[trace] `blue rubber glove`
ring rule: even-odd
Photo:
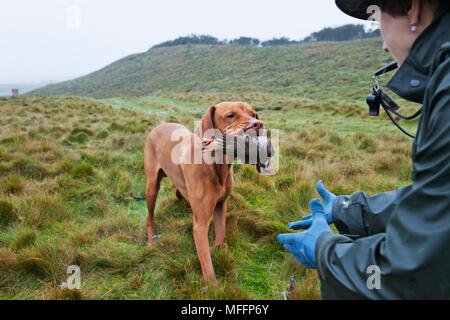
[[[326,217],[328,224],[333,223],[332,212],[332,208],[334,200],[337,196],[330,192],[323,186],[323,181],[319,181],[316,188],[323,201],[324,210],[326,215]],[[312,222],[312,215],[308,215],[303,217],[300,221],[288,223],[288,228],[295,230],[299,230],[302,229],[306,230],[311,226]]]
[[[285,234],[279,234],[276,238],[280,243],[284,244],[284,248],[292,253],[295,259],[302,263],[307,268],[316,269],[316,261],[315,252],[317,240],[322,233],[327,232],[332,232],[326,219],[326,216],[323,205],[319,199],[313,199],[310,204],[312,215],[312,223],[310,228],[306,231],[297,233]]]

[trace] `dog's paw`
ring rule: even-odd
[[[213,247],[214,250],[214,248],[221,249],[222,249],[226,247],[226,243],[215,243]]]

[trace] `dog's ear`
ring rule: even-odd
[[[195,129],[195,134],[202,138],[205,132],[208,130],[215,128],[214,123],[214,115],[216,107],[215,106],[211,106]]]

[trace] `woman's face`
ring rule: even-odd
[[[408,16],[393,16],[385,12],[381,12],[380,29],[384,42],[383,49],[391,54],[397,62],[400,67],[407,57],[414,42],[420,33],[418,30],[415,32],[411,31],[411,24]]]

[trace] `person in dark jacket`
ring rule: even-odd
[[[312,215],[288,225],[293,230],[308,229],[303,232],[279,235],[277,239],[306,267],[317,268],[321,283],[321,290],[323,299],[450,299],[450,0],[424,0],[336,0],[336,4],[343,12],[360,19],[368,19],[369,6],[376,5],[381,9],[380,27],[384,42],[384,50],[389,51],[398,63],[399,69],[387,86],[404,99],[424,104],[413,146],[413,158],[412,185],[373,196],[360,192],[347,196],[336,196],[326,190],[320,181],[317,187],[323,203],[316,199],[311,202]],[[340,234],[334,234],[329,227],[329,223],[334,223]]]

